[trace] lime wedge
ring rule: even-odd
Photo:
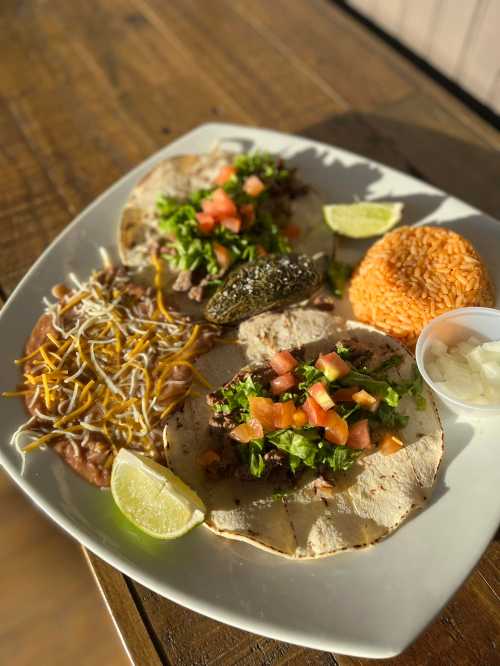
[[[331,204],[323,207],[324,219],[331,229],[341,235],[351,238],[359,239],[382,235],[393,227],[401,220],[403,204],[398,202],[360,202],[351,204]]]
[[[173,539],[181,536],[203,521],[206,509],[198,495],[170,470],[148,458],[122,448],[116,457],[113,466],[111,480],[111,490],[114,500],[121,511],[137,528],[151,536],[160,539]]]

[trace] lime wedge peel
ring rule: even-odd
[[[153,537],[160,539],[175,539],[185,534],[204,520],[206,509],[202,501],[197,494],[169,469],[142,455],[122,448],[114,460],[111,478],[111,489],[112,495],[120,511],[140,530]]]
[[[348,238],[359,239],[382,235],[394,227],[402,219],[403,203],[399,202],[360,202],[349,204],[330,204],[323,207],[324,220],[333,231]]]

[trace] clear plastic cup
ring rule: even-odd
[[[426,369],[431,345],[436,340],[440,341],[449,346],[453,346],[473,336],[478,338],[483,342],[500,340],[500,310],[480,307],[468,307],[454,310],[439,316],[432,320],[422,331],[417,341],[415,353],[418,368],[427,385],[441,398],[444,403],[457,413],[465,413],[475,417],[500,415],[500,405],[476,405],[456,398],[442,391],[430,377]]]

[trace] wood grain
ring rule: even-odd
[[[11,35],[0,43],[0,219],[0,298],[7,296],[43,249],[85,205],[123,174],[155,150],[200,123],[214,119],[268,126],[323,140],[371,157],[432,183],[500,218],[499,134],[341,10],[325,0],[212,0],[209,11],[201,0],[120,0],[79,3],[6,0],[0,7],[0,34]],[[307,650],[232,629],[184,609],[138,585],[88,553],[89,562],[131,658],[139,666],[153,664],[284,664],[367,665],[374,662]],[[500,662],[498,638],[500,631],[499,591],[500,541],[493,541],[473,574],[439,617],[404,655],[384,663],[402,666],[464,664],[494,665]],[[27,542],[38,560],[49,570],[53,551],[39,541],[61,544],[38,515],[23,511],[18,501],[4,495],[6,516],[21,516],[28,526],[22,539],[13,541],[7,553],[14,564]],[[76,660],[93,612],[77,582],[68,590],[79,599],[64,614],[65,626],[84,626],[65,653],[66,663]],[[46,604],[32,600],[31,624],[35,627],[33,649],[57,640],[59,625],[51,626]],[[3,625],[5,663],[15,663],[11,655],[27,616],[22,608]],[[7,590],[29,592],[21,566],[12,565]],[[35,568],[34,588],[48,594],[41,569]],[[104,664],[117,657],[102,643]],[[63,584],[53,600],[63,606]],[[438,204],[430,199],[424,202],[428,213]]]
[[[0,565],[2,573],[2,583],[0,617],[0,664],[13,666],[85,664],[85,666],[125,666],[129,663],[77,545],[37,510],[29,500],[17,489],[4,472],[0,470]]]

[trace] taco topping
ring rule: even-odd
[[[204,288],[218,284],[221,276],[234,264],[255,259],[266,254],[281,254],[291,251],[286,231],[291,212],[290,203],[292,199],[306,193],[307,188],[297,181],[294,169],[286,168],[282,160],[273,158],[266,154],[257,153],[237,156],[232,165],[223,166],[215,179],[213,187],[193,192],[186,201],[164,196],[159,199],[157,206],[159,227],[165,237],[159,248],[160,255],[176,270],[189,273],[195,285],[208,276],[210,280],[205,280]],[[189,296],[197,301],[203,299],[203,290],[189,290]]]
[[[291,479],[306,468],[313,469],[319,474],[346,471],[352,467],[361,454],[377,449],[386,456],[395,453],[405,446],[401,432],[409,420],[397,407],[404,394],[414,395],[419,409],[425,407],[420,377],[415,368],[412,379],[402,384],[388,378],[389,370],[401,363],[403,357],[393,352],[382,354],[352,338],[337,342],[335,349],[320,355],[312,362],[304,361],[301,350],[277,352],[271,359],[268,365],[239,373],[232,381],[208,396],[208,402],[213,411],[210,427],[221,435],[221,451],[213,450],[203,458],[203,467],[212,473],[222,475],[234,474],[243,478],[258,478],[267,476],[279,467]]]

